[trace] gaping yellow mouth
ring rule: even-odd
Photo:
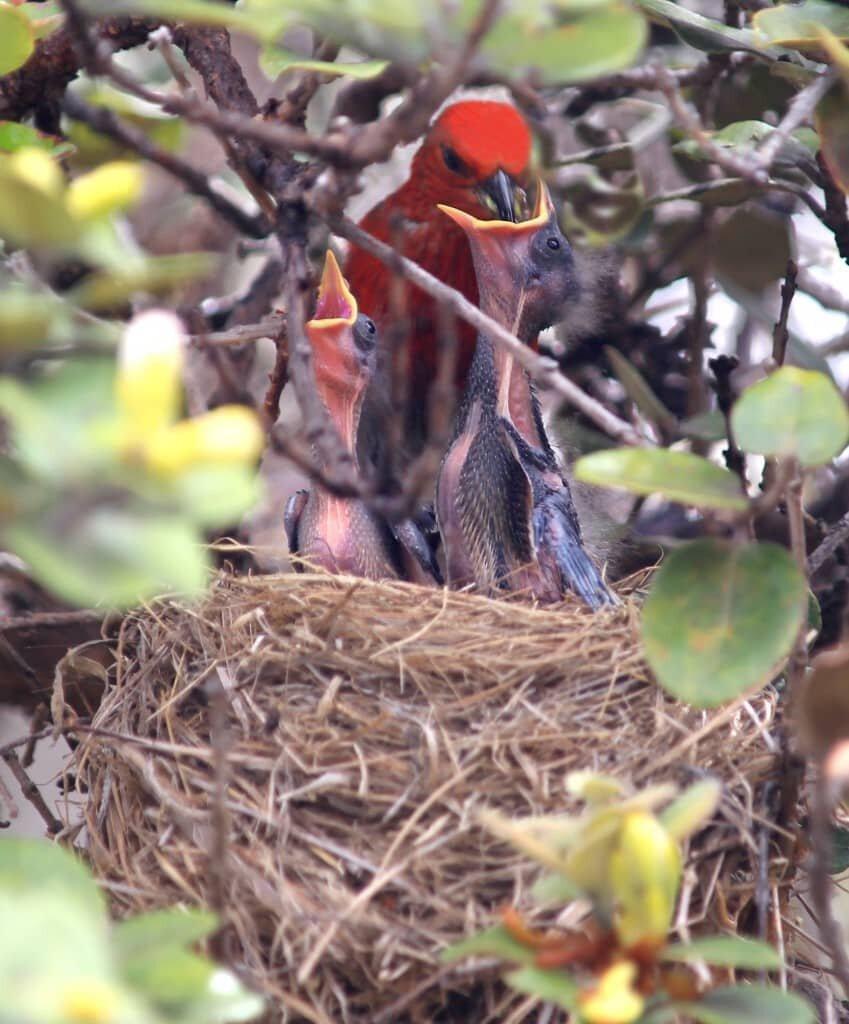
[[[549,192],[543,181],[539,179],[534,210],[530,219],[519,223],[503,220],[481,220],[459,209],[443,204],[437,204],[438,208],[470,235],[484,235],[494,238],[514,238],[533,234],[547,223],[554,209]]]
[[[357,303],[342,274],[335,256],[332,251],[328,250],[322,275],[316,307],[315,316],[306,326],[311,330],[324,330],[343,327],[352,327],[357,319],[358,311]]]

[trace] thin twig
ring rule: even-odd
[[[779,367],[784,364],[789,338],[788,327],[787,327],[790,308],[796,289],[797,267],[793,259],[788,259],[784,281],[781,288],[781,304],[779,317],[773,331],[773,343],[772,358],[775,365]]]
[[[14,749],[4,749],[1,756],[20,787],[22,794],[34,808],[45,823],[48,834],[54,835],[62,830],[62,823],[50,810],[38,786],[31,780]]]
[[[811,554],[808,559],[807,564],[808,573],[812,576],[818,572],[826,562],[849,537],[849,511],[842,518],[829,527],[824,538]]]
[[[198,170],[178,157],[156,145],[140,130],[124,122],[109,109],[88,105],[74,93],[68,92],[63,103],[63,108],[70,118],[86,124],[96,131],[109,137],[165,170],[184,184],[189,192],[205,199],[213,209],[243,233],[255,238],[265,237],[271,229],[271,225],[265,216],[249,213],[214,188],[206,174]]]
[[[811,118],[819,102],[837,80],[837,71],[831,70],[816,78],[797,93],[789,104],[787,110],[779,124],[766,138],[755,152],[756,164],[767,172],[785,144],[795,130]]]

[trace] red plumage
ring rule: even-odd
[[[433,124],[413,159],[409,178],[399,189],[371,210],[361,221],[362,228],[382,241],[392,242],[400,236],[405,255],[477,304],[478,295],[471,253],[465,233],[439,212],[437,202],[453,206],[483,220],[495,216],[482,199],[481,187],[499,171],[512,180],[521,178],[527,168],[531,150],[531,136],[527,124],[513,106],[495,101],[467,100],[446,108]],[[438,358],[438,318],[436,304],[422,290],[407,284],[406,307],[410,322],[410,427],[413,448],[423,432],[428,391],[436,373]],[[388,322],[391,272],[379,260],[353,247],[346,265],[347,278],[363,312],[375,320],[385,333]],[[457,387],[464,383],[475,347],[475,332],[468,324],[459,322]]]

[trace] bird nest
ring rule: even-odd
[[[200,605],[164,600],[125,620],[103,704],[75,754],[91,862],[122,914],[181,902],[219,908],[227,924],[218,948],[281,1008],[284,1021],[531,1021],[531,1009],[502,986],[495,971],[444,965],[439,956],[448,944],[493,923],[501,906],[523,902],[534,872],[526,860],[478,826],[477,811],[488,806],[511,816],[565,811],[572,805],[563,783],[569,770],[590,769],[613,774],[637,786],[669,779],[683,784],[708,771],[726,784],[720,818],[693,844],[682,920],[702,920],[719,903],[725,915],[739,913],[751,896],[750,838],[744,833],[753,802],[775,765],[769,733],[776,704],[773,691],[715,712],[699,712],[670,700],[654,685],[641,655],[636,600],[593,615],[573,601],[545,608],[467,594],[320,575],[283,575],[251,578],[222,577]]]

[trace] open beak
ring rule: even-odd
[[[494,203],[497,214],[500,220],[516,222],[515,201],[516,184],[503,170],[499,169],[490,178],[483,182],[481,188],[485,195]]]
[[[333,252],[328,250],[320,285],[314,318],[306,323],[305,329],[313,350],[316,378],[329,377],[335,379],[343,379],[351,373],[350,356],[353,346],[353,329],[358,313],[357,303],[342,274]]]
[[[534,211],[531,219],[517,224],[514,217],[497,220],[481,220],[453,207],[440,204],[438,208],[463,229],[470,241],[479,280],[485,280],[490,288],[497,289],[506,296],[516,292],[517,283],[524,279],[523,269],[527,264],[531,242],[539,231],[547,225],[554,214],[554,207],[549,193],[544,183],[539,180]]]

